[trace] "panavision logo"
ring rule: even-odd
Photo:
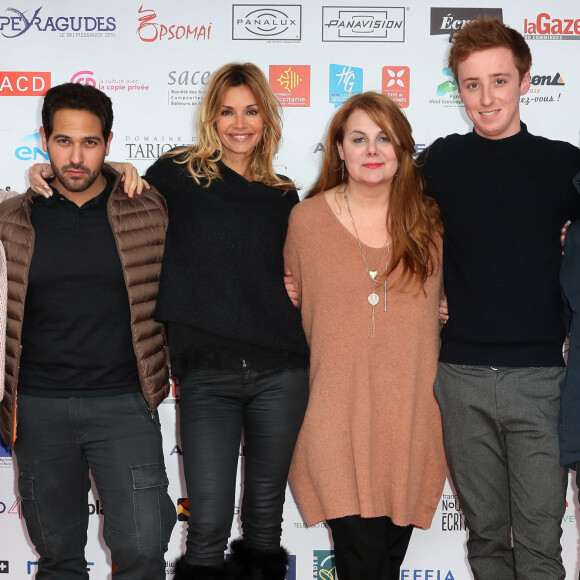
[[[327,42],[405,42],[405,9],[401,7],[347,7],[323,6],[322,41]]]
[[[453,34],[460,30],[467,23],[479,17],[497,18],[503,21],[502,8],[465,8],[455,7],[451,8],[431,7],[430,35],[446,35]]]

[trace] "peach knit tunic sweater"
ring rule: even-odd
[[[441,495],[447,471],[443,446],[440,413],[433,394],[439,346],[438,306],[441,289],[441,271],[430,277],[422,290],[415,285],[408,291],[387,288],[388,311],[384,313],[384,288],[379,286],[380,303],[376,307],[376,338],[370,337],[372,307],[367,300],[372,285],[365,270],[357,240],[336,218],[323,193],[298,204],[291,213],[285,251],[285,262],[301,285],[301,309],[304,328],[311,348],[310,399],[295,451],[290,474],[290,484],[299,507],[308,525],[327,519],[357,514],[366,517],[388,516],[398,526],[412,524],[424,528],[429,527]],[[366,247],[369,266],[379,259],[383,250]]]

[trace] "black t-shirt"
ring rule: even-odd
[[[35,232],[34,249],[30,267],[24,313],[19,391],[25,394],[52,397],[117,395],[140,390],[136,358],[133,349],[128,295],[116,243],[107,215],[107,202],[113,186],[110,180],[102,193],[79,207],[55,190],[51,198],[36,197],[32,207],[32,224]]]

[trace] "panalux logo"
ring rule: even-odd
[[[430,35],[446,35],[453,34],[460,30],[465,24],[479,17],[499,18],[503,23],[503,13],[501,8],[461,8],[455,7],[449,8],[431,7]]]
[[[274,6],[256,5],[234,5],[232,7],[232,40],[301,40],[301,27],[302,5],[278,5]]]
[[[322,41],[327,42],[405,42],[405,9],[401,7],[348,7],[324,6],[322,16]]]

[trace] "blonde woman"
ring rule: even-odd
[[[298,310],[292,305],[284,285],[283,250],[289,213],[299,200],[292,181],[273,171],[272,161],[281,137],[280,107],[262,71],[253,64],[227,64],[213,74],[198,113],[197,144],[168,152],[149,169],[145,178],[165,195],[170,214],[156,316],[167,324],[173,370],[180,380],[180,424],[184,469],[190,505],[190,516],[185,555],[176,563],[175,579],[225,578],[224,552],[232,525],[240,444],[243,430],[245,455],[243,503],[241,509],[243,539],[234,541],[228,566],[235,578],[285,579],[288,554],[280,547],[282,514],[288,472],[295,443],[303,419],[308,397],[308,350]]]

